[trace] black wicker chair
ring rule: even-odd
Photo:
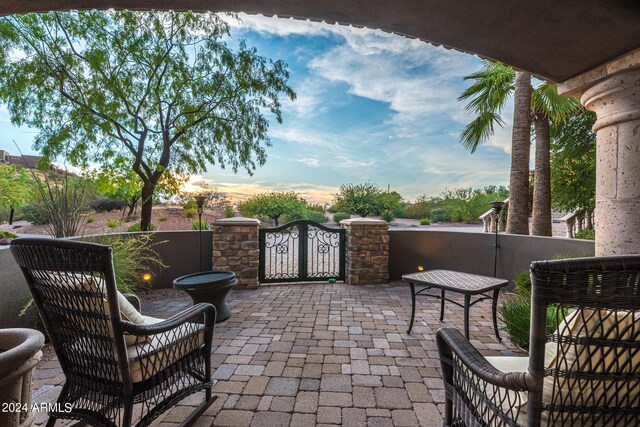
[[[121,311],[127,302],[117,293],[110,246],[64,240],[23,238],[12,241],[11,250],[26,279],[41,317],[65,375],[66,380],[55,407],[49,414],[48,426],[53,426],[57,419],[77,419],[96,426],[131,426],[136,409],[137,426],[146,426],[162,413],[184,398],[198,391],[205,391],[205,400],[183,423],[189,426],[216,398],[212,396],[211,360],[212,338],[215,321],[215,308],[210,304],[197,304],[166,320],[145,318],[147,324],[136,324],[122,318]],[[139,301],[133,297],[134,304],[139,311]]]
[[[640,426],[640,256],[633,255],[534,262],[531,266],[532,288],[532,310],[530,344],[530,358],[484,358],[457,330],[444,328],[438,331],[437,338],[445,386],[445,426],[629,426]],[[554,316],[559,328],[553,333],[547,333],[547,316]]]

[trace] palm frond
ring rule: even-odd
[[[461,134],[461,142],[464,147],[474,153],[480,143],[485,142],[488,138],[494,134],[494,127],[496,124],[501,127],[504,126],[504,122],[498,113],[489,111],[481,113],[471,122],[466,126]]]
[[[538,114],[542,114],[547,118],[556,123],[564,123],[574,116],[585,111],[579,100],[575,98],[566,97],[558,94],[556,85],[551,83],[545,82],[533,91],[532,96],[532,110]]]

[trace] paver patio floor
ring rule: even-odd
[[[256,290],[231,291],[226,299],[233,313],[229,320],[216,325],[212,358],[216,383],[213,390],[218,399],[197,422],[195,426],[250,426],[257,427],[333,425],[356,426],[441,426],[444,394],[434,333],[442,326],[462,327],[462,309],[451,304],[445,309],[445,322],[439,322],[439,301],[428,298],[418,298],[416,321],[411,336],[406,333],[411,306],[408,286],[400,284],[354,286],[338,284],[302,284],[263,286]],[[472,343],[485,355],[514,355],[514,348],[506,339],[500,344],[493,334],[490,303],[485,301],[471,308],[470,334]],[[56,401],[64,378],[56,358],[39,365],[35,373],[33,401],[38,403]],[[157,317],[166,317],[192,304],[190,298],[185,295],[177,299],[144,303],[142,313]],[[203,392],[187,398],[153,423],[157,426],[175,426],[203,399]],[[36,424],[46,423],[46,413],[37,413]]]

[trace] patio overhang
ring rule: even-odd
[[[332,0],[316,1],[304,0],[26,0],[10,0],[0,3],[0,14],[8,14],[57,10],[105,8],[200,10],[243,12],[348,24],[379,29],[419,39],[506,63],[544,79],[559,83],[640,48],[640,4],[634,0],[563,0],[541,0],[534,2],[526,0],[486,0],[479,2],[464,0],[406,0],[394,3],[382,0],[360,0],[354,1]]]

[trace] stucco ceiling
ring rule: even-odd
[[[5,0],[0,2],[0,14],[6,14],[55,10],[102,8],[201,10],[246,12],[357,25],[398,33],[503,62],[554,82],[561,82],[632,51],[640,48],[640,0],[360,0],[69,0]]]

